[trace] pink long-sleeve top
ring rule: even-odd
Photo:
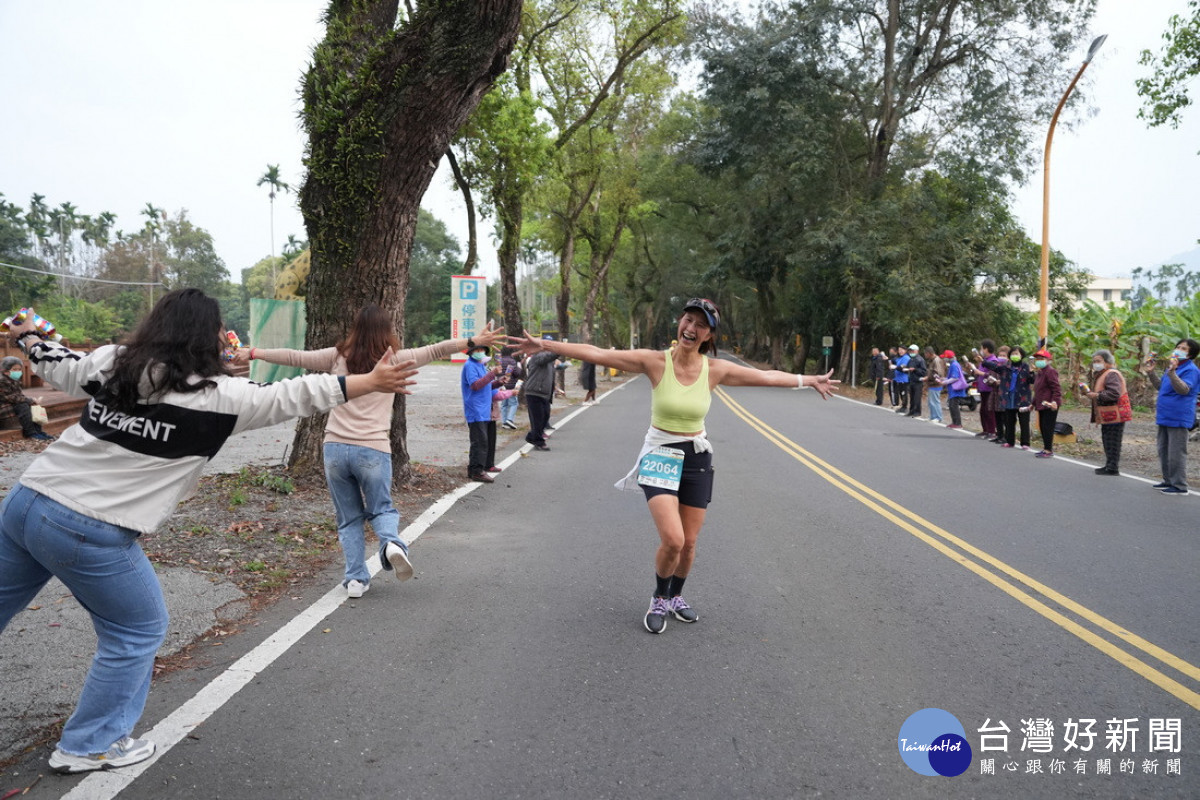
[[[351,444],[386,452],[391,452],[389,436],[394,395],[389,393],[369,393],[350,400],[330,411],[327,421],[324,442]],[[346,362],[334,346],[312,351],[254,348],[254,358],[272,363],[339,375],[348,375]],[[433,345],[398,351],[393,356],[393,364],[414,361],[419,368],[437,359],[444,359],[461,350],[463,345],[460,341],[448,340]]]

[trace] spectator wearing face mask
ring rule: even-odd
[[[921,417],[922,391],[927,373],[927,365],[925,359],[921,356],[919,346],[913,343],[908,349],[908,361],[905,368],[908,378],[909,399],[907,416],[917,418]]]
[[[1009,352],[1009,367],[1003,376],[1000,387],[1003,398],[1005,447],[1011,448],[1016,445],[1016,426],[1020,425],[1020,448],[1029,451],[1031,442],[1030,421],[1032,398],[1033,375],[1025,358],[1025,352],[1021,346],[1013,346]]]
[[[9,355],[0,362],[0,426],[6,427],[19,425],[25,438],[43,441],[53,441],[55,437],[45,433],[40,424],[33,421],[31,409],[33,401],[23,393],[20,382],[24,374],[22,360]]]
[[[995,419],[996,435],[992,442],[998,445],[1002,446],[1009,444],[1010,440],[1007,428],[1008,422],[1007,409],[1004,388],[1007,384],[1011,367],[1011,363],[1009,359],[1010,347],[1006,345],[1000,345],[988,365],[990,372],[987,378],[987,382],[992,389],[992,397]]]
[[[492,352],[489,347],[477,344],[467,352],[469,357],[462,370],[461,385],[464,409],[470,440],[468,476],[471,480],[486,483],[494,482],[491,472],[499,470],[494,467],[497,427],[493,412],[493,405],[496,400],[508,396],[508,392],[500,388],[504,370],[500,366],[488,367]]]
[[[1035,456],[1039,458],[1052,458],[1055,432],[1059,407],[1062,401],[1062,393],[1058,373],[1051,364],[1052,354],[1044,348],[1035,352],[1033,365],[1036,371],[1033,389],[1033,408],[1037,410],[1039,427],[1043,441],[1043,449]]]
[[[1156,422],[1158,426],[1157,448],[1162,472],[1162,481],[1155,486],[1166,495],[1184,495],[1188,493],[1186,469],[1188,434],[1196,419],[1197,394],[1200,390],[1200,370],[1193,361],[1200,352],[1200,343],[1190,339],[1182,339],[1177,342],[1169,358],[1166,370],[1161,379],[1156,410]],[[1151,359],[1146,365],[1151,382],[1158,379]]]
[[[1119,476],[1119,466],[1125,421],[1103,422],[1098,411],[1098,406],[1117,406],[1126,391],[1125,379],[1116,368],[1114,356],[1108,349],[1100,349],[1093,354],[1091,366],[1092,376],[1091,383],[1081,383],[1078,388],[1084,397],[1091,401],[1091,423],[1100,423],[1102,444],[1105,455],[1105,464],[1094,470],[1097,475]]]

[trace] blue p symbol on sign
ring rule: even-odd
[[[479,281],[460,281],[460,299],[467,300],[473,300],[478,299],[479,294],[478,287]]]

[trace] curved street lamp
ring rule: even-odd
[[[1049,219],[1050,153],[1053,134],[1061,111],[1083,73],[1094,56],[1106,39],[1107,35],[1100,35],[1092,41],[1084,61],[1057,105],[1051,120],[1046,140],[1044,155],[1043,207],[1042,224],[1039,335],[1039,346],[1045,346],[1048,333],[1049,248]]]

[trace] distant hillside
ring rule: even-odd
[[[1156,264],[1155,268],[1162,265],[1169,264],[1183,264],[1187,271],[1196,272],[1200,272],[1200,246],[1191,250],[1175,255]]]

